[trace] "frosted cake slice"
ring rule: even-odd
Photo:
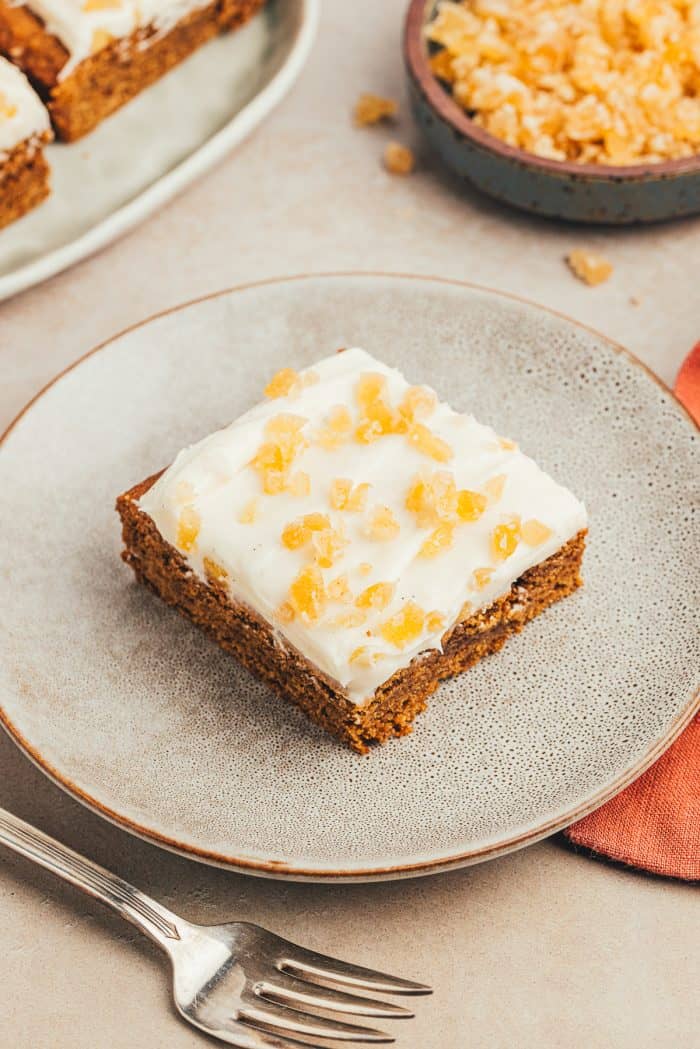
[[[400,373],[357,348],[332,355],[300,373],[285,368],[270,380],[263,401],[227,427],[181,452],[170,467],[121,495],[116,503],[123,523],[124,561],[167,602],[206,629],[215,641],[331,733],[362,753],[369,744],[407,733],[441,679],[461,672],[497,649],[527,621],[578,587],[588,517],[582,502],[546,474],[514,444],[468,415],[456,413],[427,387],[411,386]]]

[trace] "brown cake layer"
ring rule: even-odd
[[[43,141],[32,142],[25,140],[2,158],[0,154],[0,229],[24,215],[43,201],[50,192],[49,168],[42,150]]]
[[[427,700],[443,679],[462,672],[485,656],[498,651],[510,635],[520,631],[526,622],[581,585],[580,570],[587,532],[581,531],[552,556],[523,574],[512,586],[510,593],[480,612],[455,625],[443,638],[444,651],[428,650],[382,684],[363,707],[348,700],[341,686],[319,670],[286,641],[282,643],[278,631],[248,606],[230,599],[217,582],[204,583],[192,572],[178,551],[163,539],[151,518],[139,509],[136,503],[158,478],[155,474],[119,497],[117,501],[125,547],[122,556],[141,582],[148,584],[164,601],[205,629],[220,646],[237,657],[244,666],[306,712],[310,718],[360,753],[366,753],[370,744],[410,733],[415,716],[425,709]]]
[[[25,72],[47,105],[58,136],[65,141],[73,141],[81,137],[196,50],[200,46],[219,32],[234,28],[246,21],[262,6],[264,0],[218,0],[185,16],[167,33],[159,34],[154,27],[141,28],[128,37],[113,40],[85,59],[62,81],[59,76],[70,55],[58,39],[47,32],[41,20],[27,7],[16,7],[0,0],[0,50]]]

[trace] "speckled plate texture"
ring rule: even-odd
[[[156,843],[233,869],[296,878],[384,878],[436,871],[497,855],[549,834],[603,802],[657,757],[698,709],[700,574],[698,512],[700,442],[695,427],[674,397],[634,359],[601,336],[545,309],[474,287],[430,279],[342,274],[275,281],[224,292],[157,317],[107,342],[58,379],[15,421],[0,448],[0,621],[0,712],[10,734],[50,776],[89,806]],[[548,470],[583,497],[591,515],[584,588],[537,619],[499,653],[438,690],[410,736],[360,757],[347,750],[254,680],[201,633],[139,585],[120,560],[119,522],[113,508],[115,495],[169,462],[180,448],[226,423],[257,401],[267,378],[282,366],[302,367],[346,344],[359,344],[515,439]]]

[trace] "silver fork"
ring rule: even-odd
[[[0,842],[113,908],[163,948],[172,963],[174,1001],[180,1016],[202,1030],[240,1049],[299,1049],[300,1044],[310,1049],[325,1049],[309,1039],[319,1038],[354,1042],[387,1043],[395,1039],[379,1031],[316,1014],[315,1010],[386,1019],[410,1018],[414,1014],[400,1006],[351,993],[357,991],[406,995],[431,994],[430,986],[356,966],[302,948],[250,923],[239,922],[212,926],[197,926],[181,918],[122,879],[25,822],[0,807]]]

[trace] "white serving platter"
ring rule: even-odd
[[[52,170],[53,191],[49,200],[20,221],[0,232],[0,301],[38,283],[76,263],[123,235],[212,167],[259,124],[290,89],[304,65],[312,46],[320,10],[320,0],[270,0],[262,12],[240,31],[216,38],[104,123],[95,132],[74,144],[54,144],[46,151]]]

